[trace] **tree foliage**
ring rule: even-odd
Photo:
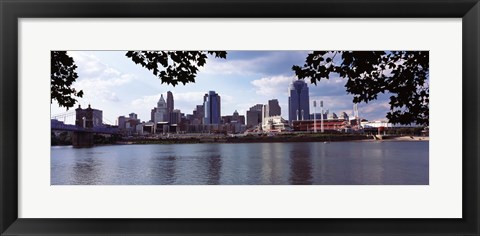
[[[77,67],[74,62],[73,58],[67,55],[66,51],[51,51],[51,104],[55,100],[57,101],[60,107],[66,107],[67,110],[72,107],[73,107],[76,102],[77,101],[75,97],[83,97],[83,90],[78,91],[71,85],[77,80],[78,76],[75,70]]]
[[[205,65],[208,57],[208,54],[213,55],[217,58],[226,58],[227,52],[225,51],[127,51],[126,56],[134,62],[149,70],[160,79],[162,83],[170,84],[176,86],[179,82],[185,85],[186,83],[195,82],[195,78],[199,68]]]
[[[322,79],[329,79],[334,73],[347,80],[345,86],[348,93],[352,94],[354,103],[368,102],[377,99],[378,93],[389,93],[393,95],[390,98],[390,110],[386,115],[390,122],[396,124],[409,124],[414,123],[422,125],[428,125],[429,121],[429,88],[428,84],[429,70],[429,51],[315,51],[308,54],[303,66],[294,65],[292,69],[299,79],[310,79],[312,83],[316,84]]]
[[[219,58],[226,58],[227,51],[127,51],[126,56],[136,63],[153,72],[153,74],[161,79],[161,83],[171,84],[175,86],[180,82],[185,85],[186,83],[195,82],[195,78],[199,68],[205,65],[209,54]],[[65,51],[51,51],[51,101],[56,100],[60,106],[68,109],[74,106],[77,101],[74,97],[83,97],[83,90],[77,91],[72,85],[78,77],[75,71],[77,67],[74,62],[73,58],[69,57]]]

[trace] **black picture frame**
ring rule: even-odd
[[[140,1],[130,0],[111,1],[72,0],[0,0],[1,31],[0,100],[0,168],[1,173],[0,194],[0,235],[191,235],[345,235],[480,235],[479,206],[479,158],[478,153],[479,115],[479,83],[480,5],[478,0],[414,0],[410,1],[394,0],[220,0],[147,0]],[[22,18],[48,18],[62,18],[90,17],[103,18],[162,17],[252,17],[267,18],[292,17],[311,18],[324,17],[347,18],[359,17],[416,18],[462,18],[463,62],[462,107],[463,113],[462,142],[462,151],[463,171],[462,175],[463,215],[462,219],[32,219],[18,218],[18,118],[18,28],[17,19]]]

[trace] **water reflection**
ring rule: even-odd
[[[220,155],[212,155],[207,157],[208,170],[206,174],[208,175],[207,182],[207,184],[211,185],[215,185],[220,183],[222,160]]]
[[[100,153],[86,152],[85,153],[85,149],[81,149],[83,150],[79,152],[75,152],[75,157],[76,161],[75,161],[71,171],[74,183],[72,184],[83,184],[81,185],[95,184],[101,177],[101,164],[99,160],[94,157]]]
[[[154,184],[155,183],[168,184],[174,184],[176,180],[176,176],[175,175],[176,171],[176,167],[175,163],[177,158],[178,157],[169,155],[165,159],[161,156],[156,156],[155,159],[154,164],[152,164],[150,172],[151,172],[155,179],[151,182]]]
[[[289,158],[290,160],[290,177],[289,182],[290,184],[299,185],[299,184],[306,185],[312,184],[312,165],[311,160],[312,156],[309,148],[305,147],[305,143],[301,143],[297,145],[291,147]]]
[[[340,142],[338,143],[261,143],[239,144],[200,144],[104,146],[85,149],[74,149],[70,147],[56,147],[51,149],[51,184],[77,184],[88,185],[92,184],[111,185],[198,185],[222,185],[227,184],[242,185],[246,184],[251,185],[278,184],[286,185],[333,184],[349,185],[356,184],[429,184],[428,142]]]
[[[266,143],[262,145],[262,150],[267,150],[262,154],[261,179],[261,184],[278,184],[287,183],[289,176],[289,169],[285,161],[281,161],[282,155],[288,150],[288,145],[282,145],[282,143]]]

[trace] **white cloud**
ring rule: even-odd
[[[338,114],[341,111],[351,110],[350,111],[346,113],[350,113],[353,108],[352,98],[348,96],[322,96],[320,97],[310,97],[310,99],[311,103],[315,100],[319,101],[323,101],[323,104],[324,110],[329,110],[330,112],[334,112]],[[317,112],[321,111],[320,110],[318,102],[317,105]],[[313,105],[311,104],[311,110],[313,113]]]
[[[156,106],[156,104],[160,97],[160,94],[156,94],[158,95],[153,95],[143,96],[140,98],[136,99],[131,102],[131,105],[138,108],[140,107],[143,108],[152,107]]]
[[[202,101],[203,103],[203,97],[205,94],[205,92],[181,92],[179,93],[173,93],[175,103],[176,102],[192,102],[200,104]]]
[[[256,80],[254,80],[250,83],[255,86],[256,92],[257,94],[267,96],[277,96],[281,94],[284,94],[288,96],[288,87],[291,82],[293,78],[292,77],[282,76],[275,76],[271,77],[266,77]]]
[[[119,102],[120,100],[116,93],[111,91],[106,90],[102,90],[100,95],[104,100],[112,102]]]
[[[369,113],[374,112],[380,110],[385,110],[385,109],[389,110],[390,108],[390,106],[388,102],[370,102],[372,103],[364,104],[362,107],[362,111],[365,113]]]
[[[244,60],[240,60],[210,59],[203,68],[200,69],[201,72],[206,74],[227,75],[250,75],[255,73],[259,70],[261,65],[265,65],[266,62],[270,60],[271,62],[271,57],[259,57],[254,59]]]
[[[317,97],[314,96],[310,97],[311,103],[314,99],[318,101],[322,100],[324,105],[324,110],[329,110],[330,113],[334,112],[338,115],[342,113],[342,112],[346,112],[349,116],[353,114],[353,104],[351,96],[327,96]],[[366,103],[362,103],[358,104],[359,114],[361,118],[365,118],[369,120],[386,120],[385,116],[390,109],[390,106],[387,101],[383,100],[377,100]],[[314,112],[312,103],[310,108],[312,113]],[[317,112],[319,112],[321,108],[317,107]]]
[[[197,105],[201,105],[203,101],[204,92],[181,92],[177,93],[172,91],[174,99],[174,108],[179,109],[184,113],[191,113],[196,106]],[[134,100],[130,102],[130,105],[137,110],[151,109],[156,106],[159,99],[162,93],[157,93],[159,94],[143,96]],[[163,95],[166,100],[166,92]]]
[[[82,100],[92,102],[100,99],[104,101],[119,102],[120,98],[115,91],[116,88],[127,84],[131,82],[135,79],[135,76],[131,74],[125,74],[103,63],[96,57],[87,53],[74,51],[69,53],[74,59],[77,66],[77,72],[79,77],[73,86],[79,90],[84,90],[84,96]]]
[[[235,107],[231,113],[232,114],[228,114],[228,112],[224,112],[224,114],[222,109],[222,115],[232,115],[235,110],[241,115],[242,115],[246,116],[246,112],[250,109],[250,107],[254,106],[256,104],[250,103],[237,103],[239,104],[235,104]]]
[[[225,104],[230,104],[234,102],[235,101],[234,97],[229,95],[224,94],[222,95],[221,96],[221,102]]]

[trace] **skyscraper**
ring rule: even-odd
[[[307,84],[304,80],[295,80],[290,84],[289,91],[289,99],[288,103],[289,107],[289,121],[290,123],[295,120],[308,120],[310,115],[309,108],[309,90]]]
[[[261,104],[256,104],[256,105],[252,107],[246,112],[247,120],[247,127],[249,127],[249,128],[257,125],[261,123],[262,121],[262,113],[263,105]]]
[[[181,111],[177,109],[174,109],[173,111],[169,113],[169,119],[170,124],[180,124],[181,120]]]
[[[273,99],[268,101],[268,112],[269,117],[276,116],[280,116],[281,114],[281,109],[279,105],[279,103],[277,99]]]
[[[173,112],[174,108],[174,102],[173,95],[171,91],[168,91],[167,94],[167,101],[166,99],[167,107],[167,112],[169,113]]]
[[[154,123],[156,123],[161,122],[166,120],[167,110],[167,106],[162,94],[158,102],[157,103],[157,108],[154,117]]]
[[[209,93],[204,95],[204,124],[220,124],[221,122],[221,99],[219,95],[213,91],[209,91]]]
[[[153,122],[155,121],[155,114],[157,110],[157,107],[154,107],[151,111],[151,117],[150,121]]]

